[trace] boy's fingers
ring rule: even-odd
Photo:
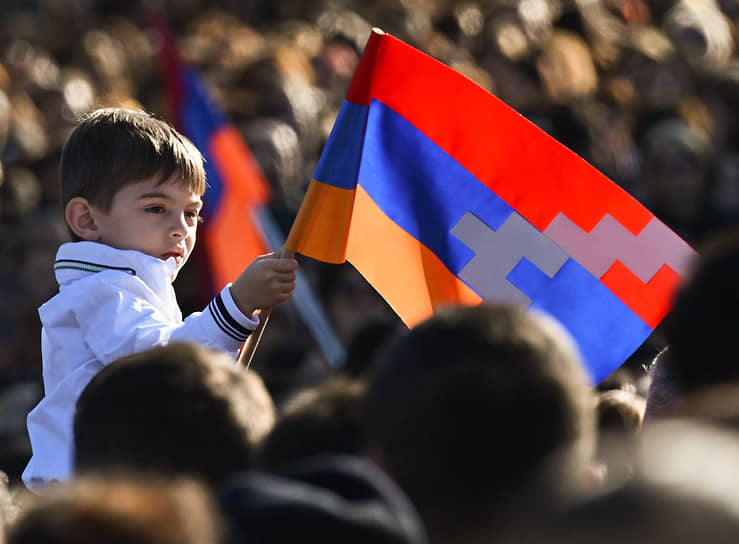
[[[271,288],[274,293],[284,293],[293,291],[295,288],[295,281],[286,281],[273,284]]]
[[[296,270],[298,267],[298,262],[294,259],[274,259],[270,264],[275,271],[283,272]]]
[[[275,271],[273,275],[274,279],[281,282],[289,281],[293,281],[296,279],[296,275],[294,271],[284,272],[279,272]]]

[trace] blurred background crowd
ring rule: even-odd
[[[0,9],[0,455],[10,479],[16,481],[30,453],[25,432],[25,414],[41,396],[40,324],[35,310],[58,290],[51,268],[58,245],[69,238],[58,205],[57,167],[62,144],[78,116],[99,105],[144,108],[172,120],[160,59],[161,40],[150,26],[149,14],[161,10],[172,27],[180,57],[201,71],[212,94],[244,136],[275,193],[271,209],[286,233],[301,201],[372,27],[379,27],[465,74],[599,169],[645,205],[686,240],[697,245],[708,233],[739,221],[739,0],[352,0],[176,0],[116,2],[104,0],[3,0]],[[350,266],[323,265],[303,258],[300,263],[358,373],[384,338],[400,326],[392,311]],[[332,370],[289,305],[275,312],[254,363],[277,403],[301,385],[320,383]],[[649,380],[643,367],[663,344],[658,332],[626,367],[601,388],[644,394]],[[211,294],[192,262],[175,284],[184,314],[201,309]]]

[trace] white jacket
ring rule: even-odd
[[[209,304],[205,311],[192,314],[183,321],[170,280],[175,268],[174,257],[164,261],[137,251],[116,249],[96,242],[64,243],[58,250],[54,268],[60,291],[38,309],[43,327],[41,337],[45,396],[29,414],[27,420],[33,455],[23,474],[23,480],[30,488],[69,477],[73,468],[73,421],[77,399],[92,377],[106,365],[121,357],[172,341],[190,341],[235,354],[258,321],[250,319],[239,311],[227,286]]]

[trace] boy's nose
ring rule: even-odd
[[[187,235],[188,227],[184,213],[175,219],[171,228],[170,235],[175,238],[181,238]]]

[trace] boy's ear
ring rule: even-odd
[[[65,219],[71,230],[81,239],[87,241],[95,241],[99,240],[100,236],[90,204],[84,197],[73,197],[67,204],[65,208]]]

